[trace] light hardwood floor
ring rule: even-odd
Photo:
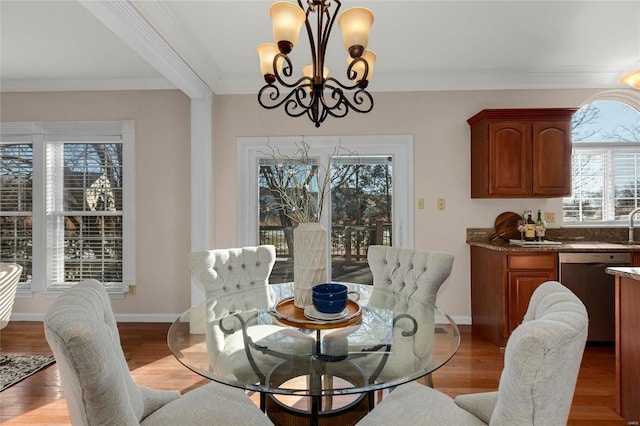
[[[161,389],[177,389],[184,392],[206,383],[204,379],[187,369],[172,356],[166,344],[166,334],[170,324],[144,323],[120,323],[119,327],[123,348],[134,377],[138,384]],[[0,423],[10,425],[65,425],[70,423],[57,366],[54,364],[0,393]],[[614,375],[614,347],[588,346],[584,354],[568,425],[626,425],[625,421],[615,414]],[[503,351],[482,337],[472,334],[470,326],[461,326],[462,343],[456,355],[443,367],[433,374],[434,387],[452,397],[464,393],[496,390],[503,362]],[[0,348],[2,353],[51,354],[44,336],[42,322],[12,322],[0,332]]]

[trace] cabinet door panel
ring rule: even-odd
[[[509,334],[521,323],[527,310],[530,298],[537,287],[547,281],[555,279],[555,274],[551,271],[520,271],[516,272],[509,272]]]
[[[535,255],[531,254],[513,255],[514,254],[508,256],[508,268],[511,270],[515,269],[538,270],[557,270],[557,256],[554,254],[549,254]]]
[[[530,143],[530,126],[525,123],[496,123],[489,126],[489,193],[493,195],[524,195],[529,193],[531,168]]]
[[[533,195],[562,196],[571,196],[571,138],[570,127],[569,123],[549,122],[534,122],[532,133],[532,154],[533,158],[532,165],[532,187]]]

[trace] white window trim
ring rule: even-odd
[[[134,229],[135,211],[135,126],[133,121],[100,121],[96,122],[3,122],[0,129],[0,139],[5,140],[30,140],[33,145],[33,225],[32,280],[29,286],[19,286],[16,297],[32,297],[34,293],[39,293],[46,297],[57,297],[71,285],[65,284],[54,285],[47,280],[47,251],[45,233],[51,230],[46,227],[45,166],[46,157],[45,150],[48,142],[63,141],[90,141],[109,140],[115,136],[122,140],[123,158],[127,159],[123,164],[123,177],[125,184],[123,188],[123,284],[105,286],[112,298],[124,298],[130,286],[135,284],[135,233]]]
[[[278,149],[284,154],[293,154],[302,139],[310,146],[309,156],[318,158],[326,166],[337,145],[363,156],[374,155],[391,155],[393,159],[393,203],[392,210],[394,247],[414,248],[414,213],[412,201],[413,195],[413,135],[377,135],[375,136],[331,136],[277,137],[243,137],[237,139],[237,149],[238,209],[237,235],[239,246],[252,246],[258,244],[259,219],[258,194],[258,168],[260,158],[268,158],[267,142]],[[320,221],[327,230],[330,226],[330,215],[324,214]],[[327,204],[322,210],[326,212],[330,211]],[[329,203],[328,198],[324,203]]]

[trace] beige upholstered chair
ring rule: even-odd
[[[368,261],[373,277],[373,289],[368,305],[375,307],[399,311],[410,315],[416,320],[419,326],[417,334],[406,335],[402,333],[413,327],[409,321],[398,321],[393,331],[392,352],[379,376],[402,374],[404,370],[414,371],[413,364],[425,365],[431,357],[433,341],[434,310],[426,309],[424,305],[435,306],[436,298],[439,289],[451,273],[454,256],[445,252],[422,250],[417,250],[375,245],[368,248]],[[364,362],[375,361],[376,357],[369,357]],[[426,380],[431,385],[431,378],[427,375]],[[410,306],[397,306],[406,303]]]
[[[10,319],[18,282],[22,272],[22,266],[14,263],[0,263],[0,329],[6,327]]]
[[[498,391],[457,396],[455,400],[442,393],[414,382],[398,387],[358,424],[361,426],[398,424],[425,425],[538,425],[542,426],[566,424],[568,417],[587,336],[588,320],[586,309],[580,299],[557,281],[549,281],[537,288],[532,297],[522,324],[514,330],[507,343],[503,370]]]
[[[210,250],[194,252],[189,255],[189,266],[192,273],[205,290],[207,299],[216,298],[224,295],[227,302],[236,303],[241,310],[247,310],[253,308],[268,308],[273,302],[273,296],[269,288],[269,277],[276,261],[275,247],[271,245],[260,245],[262,246]],[[234,299],[233,295],[238,295]]]
[[[367,258],[373,277],[373,286],[390,294],[401,294],[413,298],[417,298],[435,306],[437,291],[451,273],[454,256],[447,253],[436,251],[407,249],[375,245],[369,247]],[[384,304],[395,303],[395,299],[387,296],[387,300],[374,300],[374,303],[380,303]],[[376,293],[381,297],[382,293]]]
[[[281,359],[247,348],[242,340],[244,336],[240,332],[230,335],[222,331],[217,320],[226,316],[231,312],[236,312],[249,322],[256,310],[270,308],[275,302],[273,293],[269,286],[269,277],[275,262],[275,247],[271,245],[262,246],[211,250],[194,252],[189,255],[189,267],[195,277],[205,290],[207,299],[205,317],[207,328],[202,330],[206,335],[209,363],[215,372],[246,381],[258,381],[263,380],[268,371],[255,371],[246,357],[260,358],[259,364],[266,370],[282,361]],[[294,329],[284,328],[269,324],[248,326],[247,332],[252,341],[257,344],[268,341],[264,346],[277,350],[278,345],[288,346],[296,344],[296,351],[308,353],[313,349],[313,339],[306,334]],[[225,326],[235,330],[239,327],[239,322],[225,320]]]
[[[213,382],[181,395],[178,391],[157,390],[139,386],[133,380],[121,347],[116,321],[112,311],[108,295],[102,284],[94,280],[87,280],[76,285],[55,300],[45,317],[44,325],[46,338],[53,351],[59,369],[72,423],[76,425],[199,425],[212,424],[221,425],[272,424],[243,391]]]

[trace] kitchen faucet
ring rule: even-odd
[[[635,209],[629,214],[629,243],[632,243],[634,240],[634,217],[639,211],[640,213],[640,207]]]

